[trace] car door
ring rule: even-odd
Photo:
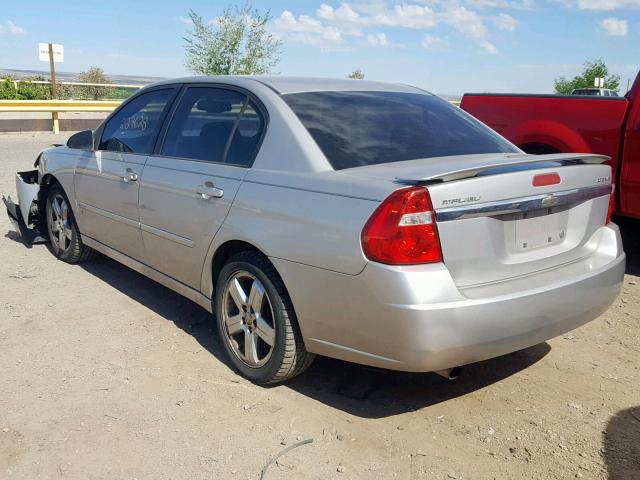
[[[142,243],[140,231],[138,207],[139,181],[146,158],[153,150],[164,117],[177,90],[172,87],[164,87],[139,94],[126,103],[109,118],[102,129],[97,148],[93,151],[82,153],[77,162],[74,178],[75,193],[79,214],[78,222],[82,233],[120,252],[137,259],[142,258]]]
[[[166,123],[163,139],[155,154],[148,159],[140,182],[140,219],[146,264],[193,288],[199,289],[204,259],[213,238],[223,222],[256,151],[264,130],[264,115],[250,95],[244,92],[218,86],[194,86],[186,87],[173,110],[171,121]]]

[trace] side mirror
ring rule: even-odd
[[[93,150],[93,130],[87,130],[86,131],[82,131],[75,134],[70,137],[67,142],[67,147],[74,149],[87,150]]]

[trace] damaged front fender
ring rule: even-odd
[[[18,202],[17,206],[10,197],[1,196],[4,202],[10,219],[21,235],[25,243],[29,244],[46,242],[44,236],[38,231],[40,215],[38,200],[40,189],[40,185],[38,181],[38,169],[16,173],[16,190],[18,197]]]

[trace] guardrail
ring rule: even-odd
[[[91,86],[111,88],[122,88],[141,89],[146,85],[136,84],[119,84],[107,83],[109,84],[102,83],[78,82],[56,81],[56,85],[84,86]],[[15,89],[17,90],[20,83],[40,84],[45,85],[49,85],[52,83],[47,80],[26,80],[14,79],[13,82]]]
[[[121,102],[120,100],[92,101],[82,100],[0,100],[0,112],[43,112],[52,114],[53,128],[53,133],[59,134],[59,112],[110,112],[119,106]]]

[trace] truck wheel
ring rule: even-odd
[[[264,384],[281,382],[292,378],[306,370],[315,356],[306,351],[292,304],[282,280],[273,266],[264,256],[256,252],[246,251],[235,255],[226,263],[219,273],[215,295],[215,315],[221,340],[228,357],[235,368],[244,376],[255,383]]]
[[[59,259],[72,264],[92,259],[97,256],[97,252],[82,243],[79,231],[72,212],[69,201],[61,186],[57,184],[50,188],[48,194],[46,202],[46,219],[48,235],[50,240],[51,251]]]

